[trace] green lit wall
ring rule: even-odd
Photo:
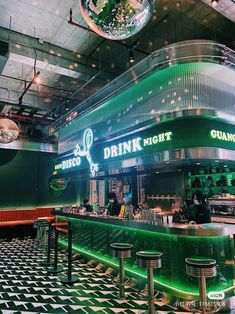
[[[0,149],[0,209],[29,208],[75,203],[80,197],[80,192],[79,185],[72,182],[70,182],[67,189],[62,194],[56,194],[49,190],[48,184],[48,180],[53,170],[53,160],[56,156],[56,154],[25,151],[21,151],[4,149]]]

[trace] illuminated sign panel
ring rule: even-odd
[[[138,137],[131,140],[125,141],[118,143],[115,145],[108,146],[104,148],[104,159],[107,159],[134,153],[144,150],[145,146],[150,146],[158,144],[162,142],[173,140],[172,139],[173,132],[165,132],[165,133],[161,133],[147,138]]]
[[[66,170],[72,168],[78,167],[81,165],[81,161],[82,157],[86,157],[87,160],[90,166],[90,173],[94,176],[97,171],[98,171],[99,167],[97,163],[94,163],[91,157],[90,152],[93,142],[93,131],[90,129],[86,129],[83,135],[83,147],[82,149],[78,143],[76,147],[73,152],[74,158],[64,159],[60,162],[62,163],[55,166],[56,171],[58,169]]]
[[[164,133],[160,133],[162,134],[155,135],[152,137],[145,138],[143,141],[143,145],[145,146],[149,146],[157,144],[162,142],[169,141],[172,139],[172,134],[173,136],[172,132],[166,132]]]
[[[117,145],[113,145],[109,147],[105,147],[104,150],[104,159],[107,159],[124,155],[139,151],[140,151],[144,148],[141,145],[141,138],[140,137],[124,142],[118,143]]]
[[[141,130],[137,130],[129,134],[112,139],[106,142],[98,141],[94,143],[93,134],[91,129],[84,130],[83,139],[83,143],[75,145],[75,149],[65,156],[59,156],[57,165],[55,167],[57,173],[87,168],[89,165],[90,174],[95,175],[99,170],[99,165],[104,166],[112,161],[129,159],[135,157],[146,155],[151,156],[158,152],[184,148],[203,147],[216,147],[229,150],[235,150],[235,127],[225,122],[202,116],[200,117],[192,117],[172,119]],[[153,158],[145,158],[142,162],[155,162]]]
[[[230,142],[234,142],[235,144],[235,134],[227,132],[225,132],[217,130],[211,130],[210,133],[211,138],[220,140]]]
[[[62,170],[68,169],[73,167],[80,166],[81,162],[81,158],[79,157],[75,157],[77,158],[73,158],[65,160],[62,161]]]

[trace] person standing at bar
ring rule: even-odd
[[[210,211],[210,210],[205,201],[205,199],[203,193],[199,191],[198,191],[193,194],[193,204],[189,206],[188,217],[189,221],[194,221],[198,224],[209,223],[211,222]]]
[[[85,212],[92,212],[92,208],[90,204],[89,203],[88,199],[84,199],[83,201],[82,208],[83,208],[87,211]]]
[[[121,205],[118,201],[115,193],[113,192],[111,192],[108,194],[109,202],[107,206],[108,214],[111,216],[118,216],[120,212]]]

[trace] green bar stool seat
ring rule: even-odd
[[[137,259],[137,265],[141,267],[146,268],[148,272],[147,280],[148,286],[148,312],[149,314],[153,314],[155,313],[154,308],[155,297],[154,296],[154,288],[153,273],[153,269],[162,267],[162,253],[157,251],[140,251],[136,253]]]
[[[207,302],[206,283],[206,278],[212,278],[216,276],[217,274],[216,264],[216,260],[210,258],[202,257],[190,257],[192,258],[187,258],[185,259],[186,265],[186,272],[189,276],[198,278],[199,283],[200,301],[201,313],[205,314],[207,311],[206,300]]]
[[[124,243],[111,243],[110,246],[112,252],[112,256],[116,258],[119,258],[119,298],[121,299],[125,299],[125,289],[124,276],[125,278],[124,271],[124,259],[126,258],[130,258],[131,256],[131,251],[133,247],[133,245],[132,244]]]

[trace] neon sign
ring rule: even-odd
[[[79,144],[77,144],[75,149],[74,152],[74,156],[86,157],[88,162],[90,166],[90,171],[92,175],[96,175],[95,174],[99,169],[98,164],[93,162],[90,153],[90,149],[93,143],[93,139],[94,139],[93,135],[93,131],[90,129],[86,129],[83,136],[83,151],[81,148]]]
[[[235,144],[235,134],[227,132],[225,132],[217,130],[211,130],[210,132],[210,136],[211,138],[220,140],[230,142],[234,142]]]
[[[81,165],[81,161],[82,157],[86,157],[87,160],[89,164],[90,168],[91,175],[95,176],[95,173],[99,170],[99,166],[96,162],[95,164],[92,159],[90,154],[90,150],[92,146],[94,137],[93,136],[93,131],[90,129],[86,129],[83,135],[83,149],[78,143],[76,146],[73,152],[74,156],[75,157],[63,160],[62,159],[61,165],[61,169],[64,170],[71,168],[77,167]],[[59,167],[60,169],[60,165],[56,165],[57,170]]]
[[[136,138],[113,145],[104,148],[104,159],[107,159],[125,155],[133,153],[144,150],[144,147],[149,146],[156,145],[162,142],[173,140],[172,139],[173,132],[165,132],[152,136],[153,137],[142,138],[140,137]]]
[[[79,157],[75,158],[73,158],[65,160],[62,161],[61,169],[63,170],[78,166],[80,166],[81,162],[81,158]]]

